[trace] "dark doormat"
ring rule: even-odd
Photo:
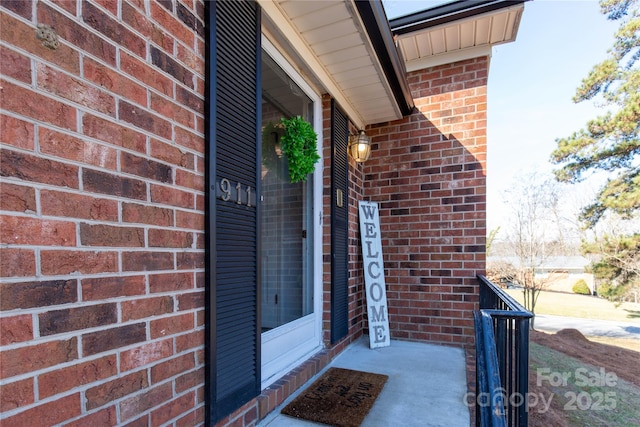
[[[384,375],[339,368],[330,368],[318,379],[283,409],[282,413],[293,417],[340,427],[359,427],[382,389],[388,377]]]

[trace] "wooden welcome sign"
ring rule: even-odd
[[[378,204],[374,202],[359,201],[359,218],[365,282],[370,343],[370,348],[386,347],[390,345],[390,340],[385,281],[380,232]]]

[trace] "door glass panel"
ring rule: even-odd
[[[280,122],[282,118],[300,116],[313,124],[313,102],[264,51],[262,57],[262,149],[261,262],[262,322],[263,332],[276,328],[313,312],[312,247],[312,179],[293,184],[289,180],[287,161],[280,148],[280,142],[283,132]]]

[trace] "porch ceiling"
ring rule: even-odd
[[[368,124],[377,123],[402,118],[402,113],[379,58],[369,37],[365,26],[353,0],[327,0],[311,1],[289,0],[258,0],[264,13],[263,25],[291,55],[302,61],[307,75],[311,75],[319,85],[338,101],[340,105],[359,128],[363,128]]]
[[[359,129],[370,124],[399,119],[412,110],[413,104],[405,76],[406,72],[491,54],[491,46],[515,40],[526,0],[473,0],[453,2],[395,19],[388,22],[380,3],[376,1],[336,0],[258,0],[263,12],[263,28],[270,38],[277,43],[316,87],[334,97],[342,108]]]
[[[497,0],[491,1],[459,2],[455,4],[448,4],[411,15],[391,20],[390,24],[408,71],[416,70],[490,54],[493,45],[515,41],[524,6],[523,2],[509,2]]]

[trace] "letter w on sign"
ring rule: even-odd
[[[390,345],[390,339],[388,315],[381,242],[378,205],[374,202],[359,201],[359,216],[362,252],[363,258],[365,283],[369,329],[370,348],[386,347]]]

